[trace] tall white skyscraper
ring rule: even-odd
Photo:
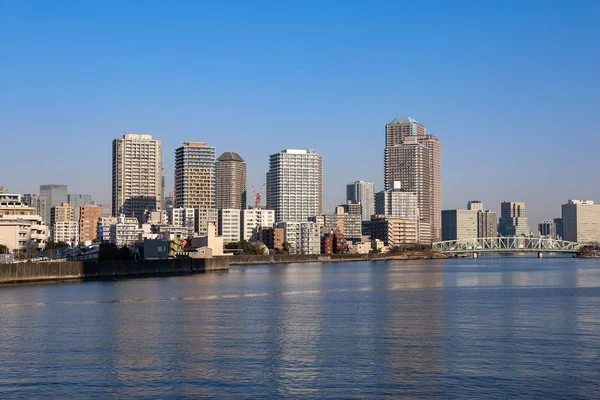
[[[113,139],[112,203],[112,210],[114,217],[123,214],[127,217],[136,217],[140,222],[144,221],[145,211],[161,210],[164,196],[164,182],[162,174],[162,140],[152,139],[152,135],[142,134],[126,134],[121,138]]]
[[[374,197],[374,183],[363,181],[356,181],[347,185],[346,190],[346,200],[356,204],[362,204],[362,221],[370,221],[371,215],[375,214]]]
[[[314,150],[287,149],[275,154],[270,155],[270,166],[266,177],[267,185],[267,209],[275,210],[275,222],[290,221],[303,222],[308,220],[308,218],[322,213],[322,157]]]

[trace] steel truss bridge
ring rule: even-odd
[[[479,253],[507,253],[536,252],[540,258],[543,252],[572,253],[578,253],[582,246],[581,243],[545,238],[504,237],[491,237],[487,238],[479,238],[452,240],[432,243],[432,251],[437,252],[450,254],[455,253],[473,253],[476,258]]]

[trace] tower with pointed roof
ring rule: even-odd
[[[233,209],[242,210],[246,208],[246,164],[242,157],[237,153],[233,152],[225,152],[217,159],[216,166],[216,206],[218,210],[227,209]]]

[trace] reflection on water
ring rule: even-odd
[[[493,258],[389,262],[237,267],[226,273],[167,278],[4,287],[0,291],[0,390],[2,397],[143,397],[308,398],[485,397],[594,398],[600,387],[600,263],[594,260],[501,257]]]

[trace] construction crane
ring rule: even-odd
[[[258,194],[255,190],[254,186],[252,186],[252,190],[253,196],[255,200],[255,208],[259,208],[260,207],[261,197],[263,191],[265,187],[265,184],[263,184],[261,188],[258,192]]]

